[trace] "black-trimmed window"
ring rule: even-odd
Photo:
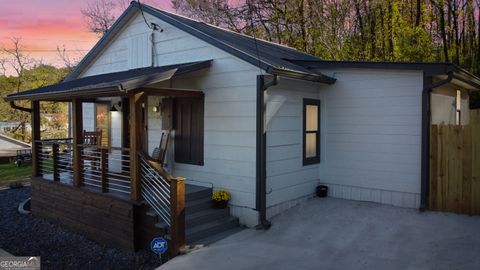
[[[304,99],[303,102],[303,165],[316,164],[320,162],[320,100],[312,99]]]

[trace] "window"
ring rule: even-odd
[[[174,102],[175,104],[174,118],[175,140],[174,146],[175,150],[175,162],[198,165],[204,165],[204,98],[176,98]]]
[[[320,162],[320,100],[308,99],[304,99],[303,104],[303,165],[316,164]]]
[[[96,103],[95,106],[95,130],[101,130],[102,134],[101,145],[104,146],[110,146],[110,119],[109,104],[107,103]]]

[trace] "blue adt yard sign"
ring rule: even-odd
[[[151,249],[154,253],[158,254],[162,254],[165,253],[168,248],[168,244],[166,240],[160,237],[155,237],[151,242]]]

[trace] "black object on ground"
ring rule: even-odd
[[[318,197],[327,197],[328,193],[328,186],[322,185],[320,185],[316,187],[316,193]]]

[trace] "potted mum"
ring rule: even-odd
[[[230,199],[230,193],[222,189],[221,189],[213,192],[212,197],[213,206],[216,208],[218,208],[222,209],[227,207],[228,202]]]

